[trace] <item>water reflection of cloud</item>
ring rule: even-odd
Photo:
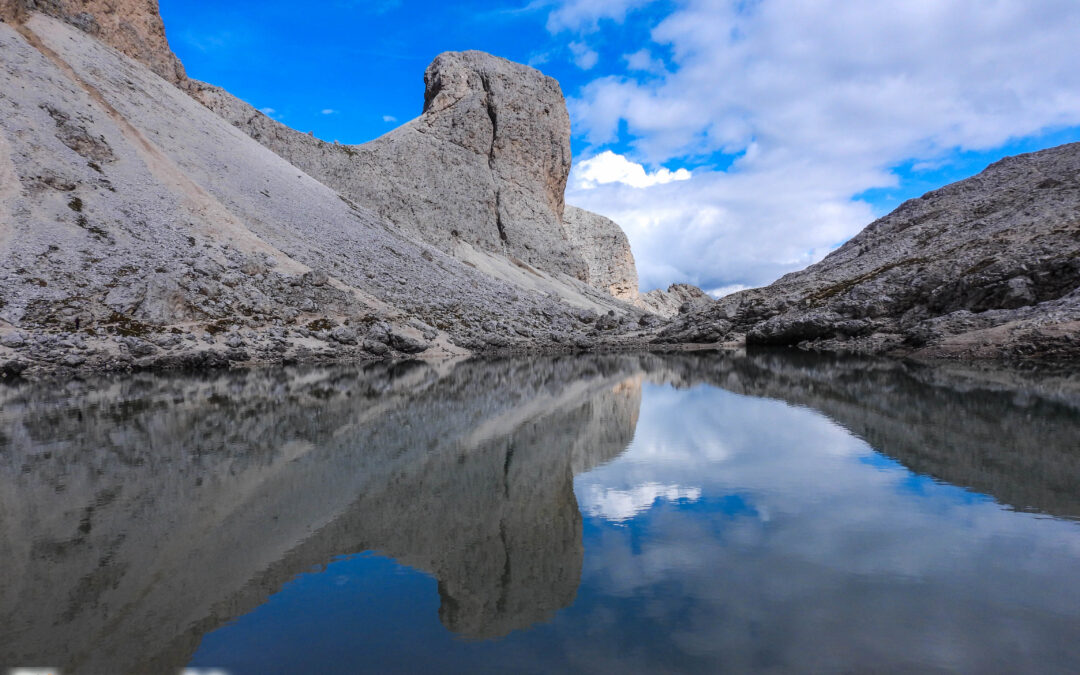
[[[901,669],[943,668],[976,671],[1026,653],[1033,664],[1076,651],[1080,584],[1047,585],[1047,579],[1071,580],[1080,551],[1080,531],[1074,523],[1008,511],[988,498],[911,473],[899,463],[878,460],[874,449],[819,413],[773,400],[749,398],[710,388],[681,391],[648,387],[635,440],[620,459],[577,478],[576,490],[582,505],[593,505],[593,495],[629,492],[635,486],[699,485],[698,504],[686,509],[654,499],[638,517],[617,530],[595,521],[583,572],[583,585],[606,598],[635,598],[645,608],[637,620],[667,634],[665,649],[648,650],[652,656],[674,647],[684,659],[723,662],[733,670],[862,669],[888,662]],[[713,507],[729,495],[739,494],[752,508],[730,511]],[[652,667],[639,661],[638,671]]]
[[[608,488],[594,484],[588,486],[580,501],[580,505],[584,514],[615,522],[622,522],[631,519],[650,508],[659,500],[672,502],[685,501],[697,501],[701,495],[701,489],[696,487],[685,487],[648,482],[628,489]]]

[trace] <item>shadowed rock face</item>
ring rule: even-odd
[[[581,518],[573,492],[573,475],[618,455],[632,438],[640,401],[640,381],[627,377],[634,364],[613,358],[464,364],[439,368],[417,362],[350,369],[234,373],[210,378],[132,378],[76,383],[61,391],[34,386],[0,389],[0,552],[5,562],[0,588],[0,666],[49,662],[68,672],[165,672],[183,667],[205,633],[260,604],[295,575],[343,554],[375,550],[437,577],[442,598],[441,618],[448,628],[470,638],[494,637],[544,620],[574,600],[582,563]]]

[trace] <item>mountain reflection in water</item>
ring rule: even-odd
[[[366,643],[365,634],[340,623],[325,627],[325,641],[347,645],[319,670],[1074,670],[1080,666],[1080,386],[1074,378],[774,352],[747,355],[613,355],[227,372],[211,376],[133,376],[72,383],[0,387],[0,666],[56,665],[64,672],[170,672],[189,664],[226,667],[239,673],[295,670],[304,644],[288,644],[301,623],[318,624],[319,605],[293,580],[389,572],[372,558],[341,559],[369,550],[411,575],[435,579],[438,624],[397,626],[401,645]],[[387,586],[393,607],[420,603],[427,586]],[[373,595],[348,611],[369,626],[388,614]],[[241,647],[250,621],[275,634],[256,650]],[[292,599],[310,615],[272,615],[270,599]]]

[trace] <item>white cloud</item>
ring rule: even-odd
[[[389,115],[383,115],[382,120],[387,123],[396,123],[398,120],[395,116]]]
[[[898,185],[890,169],[912,159],[920,168],[948,158],[956,149],[993,150],[1014,139],[1080,123],[1080,4],[1072,0],[996,0],[884,0],[873,3],[827,0],[808,4],[799,0],[685,0],[651,30],[651,42],[625,58],[632,73],[602,77],[586,85],[570,103],[575,128],[596,150],[621,139],[630,139],[630,158],[643,163],[718,161],[720,168],[695,170],[693,179],[636,192],[621,182],[571,185],[570,201],[613,217],[627,229],[643,270],[643,285],[663,286],[684,279],[712,287],[762,284],[817,259],[872,220],[871,208],[852,198],[866,189]],[[601,18],[620,19],[642,2],[565,0],[548,16],[551,31],[603,29]],[[658,48],[669,54],[670,74],[642,73]]]
[[[731,284],[733,285],[724,286],[707,291],[708,294],[717,299],[730,295],[749,288],[748,286],[741,284]]]
[[[647,172],[643,165],[631,161],[622,156],[610,151],[605,151],[596,156],[579,162],[574,166],[570,179],[570,184],[573,189],[582,191],[594,189],[600,185],[617,183],[636,188],[643,188],[672,182],[689,180],[692,176],[691,172],[684,168],[673,171],[663,168],[651,173]]]
[[[583,42],[571,42],[568,46],[571,52],[574,63],[580,68],[584,70],[588,70],[594,67],[597,63],[599,59],[598,53],[590,48]]]
[[[823,172],[811,162],[801,161],[790,166],[742,172],[696,170],[689,180],[661,183],[642,189],[621,181],[587,183],[575,168],[567,193],[567,202],[606,215],[621,225],[628,235],[636,259],[642,290],[664,287],[674,281],[685,281],[709,289],[738,285],[759,287],[790,271],[800,269],[823,258],[834,245],[852,235],[874,218],[870,205],[850,200],[857,179],[841,167]]]
[[[338,111],[334,109],[328,108],[321,110],[321,114],[324,115],[330,115],[337,114]]]
[[[180,36],[180,40],[192,48],[204,53],[221,52],[235,49],[249,43],[249,37],[246,33],[229,30],[224,30],[212,32],[198,32],[191,30],[186,30]]]
[[[268,116],[273,116],[277,112],[275,108],[269,107],[260,108],[260,112]]]
[[[600,19],[609,19],[617,21],[623,20],[630,11],[648,4],[652,0],[565,0],[555,3],[556,6],[549,15],[547,23],[548,30],[554,33],[566,30],[597,30]]]
[[[663,63],[654,57],[649,49],[641,49],[633,53],[623,56],[629,70],[653,73],[659,73],[664,71],[664,67]]]
[[[532,67],[537,68],[551,61],[552,57],[551,52],[543,51],[541,52],[535,52],[528,57],[527,64]]]

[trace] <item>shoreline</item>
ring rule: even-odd
[[[977,357],[955,354],[878,353],[815,345],[772,346],[747,344],[744,340],[709,343],[665,343],[635,335],[603,340],[580,338],[572,343],[552,343],[467,350],[442,340],[423,351],[412,354],[391,349],[378,354],[366,350],[363,344],[353,345],[322,343],[320,350],[304,345],[275,357],[264,349],[252,354],[246,341],[231,347],[226,341],[206,344],[206,348],[181,349],[161,347],[140,356],[138,343],[133,353],[130,342],[119,339],[107,342],[109,349],[69,346],[72,334],[46,334],[36,336],[38,341],[61,344],[61,351],[51,351],[47,357],[28,357],[23,350],[0,346],[0,385],[22,382],[61,382],[96,376],[144,373],[159,374],[216,372],[281,367],[350,365],[416,361],[444,363],[462,360],[584,355],[650,354],[708,352],[731,355],[777,352],[812,354],[840,358],[868,358],[933,367],[959,366],[967,369],[1065,373],[1080,372],[1080,364],[1067,355],[1060,358],[1001,354]]]

